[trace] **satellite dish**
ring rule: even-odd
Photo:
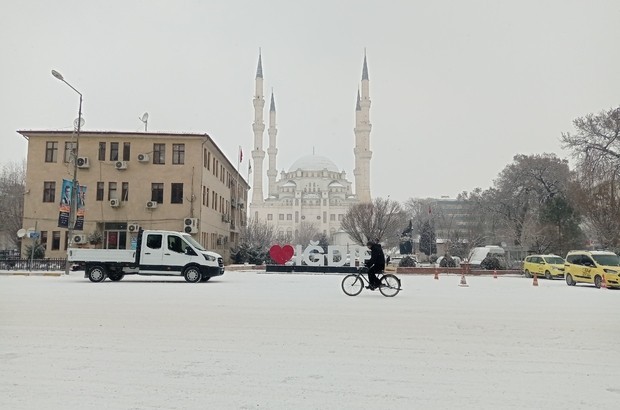
[[[76,129],[78,128],[78,120],[80,124],[80,128],[84,127],[85,121],[83,117],[81,118],[77,118],[75,119],[73,124]]]
[[[140,121],[144,123],[145,128],[145,132],[147,131],[147,127],[149,115],[148,112],[145,112],[140,118],[139,116]]]
[[[17,231],[17,235],[19,238],[23,238],[26,234],[26,230],[22,228]]]

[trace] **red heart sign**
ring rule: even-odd
[[[282,265],[284,264],[292,258],[294,254],[294,248],[290,245],[286,245],[282,247],[279,245],[274,245],[270,248],[269,253],[271,257],[277,264]]]

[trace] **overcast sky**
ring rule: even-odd
[[[515,155],[551,152],[567,158],[559,143],[561,132],[571,131],[574,118],[620,104],[620,0],[453,1],[275,0],[251,1],[219,0],[201,1],[4,1],[0,7],[1,80],[0,105],[0,130],[4,142],[0,163],[26,158],[27,144],[16,129],[71,129],[79,107],[77,94],[49,74],[53,68],[84,95],[85,130],[140,131],[144,127],[138,117],[149,112],[149,131],[207,132],[235,164],[239,144],[244,150],[243,174],[247,176],[247,159],[251,158],[254,82],[259,46],[262,50],[267,110],[272,87],[276,98],[278,130],[278,170],[287,169],[299,157],[314,152],[329,157],[353,179],[354,113],[365,48],[369,67],[371,107],[371,193],[375,196],[404,200],[410,197],[450,196],[479,187],[486,189]]]

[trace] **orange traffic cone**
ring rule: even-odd
[[[438,270],[436,267],[434,273],[434,278],[435,280],[439,280],[438,274]]]
[[[538,282],[537,275],[538,274],[534,273],[533,280],[533,286],[538,286]]]
[[[497,270],[495,269],[493,274],[493,278],[496,279],[497,279]]]
[[[605,274],[603,274],[602,277],[601,284],[600,288],[603,289],[607,289],[607,286]]]
[[[461,280],[459,284],[460,287],[467,287],[469,286],[466,281],[465,274],[463,273],[461,277]]]

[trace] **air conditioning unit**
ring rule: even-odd
[[[184,232],[187,233],[193,234],[198,232],[198,219],[196,218],[185,218],[184,221]]]
[[[216,243],[218,245],[222,245],[222,238],[220,237],[218,237]]]
[[[131,233],[136,233],[140,230],[140,226],[141,225],[133,223],[135,224],[129,224],[127,228],[127,230]]]
[[[149,162],[150,158],[148,154],[144,154],[140,153],[142,154],[138,154],[137,158],[139,162]]]
[[[238,207],[241,207],[241,209],[244,205],[244,201],[240,199],[239,201],[238,199]]]
[[[111,199],[110,202],[110,206],[116,208],[114,207],[119,207],[120,205],[120,200],[118,199]]]
[[[230,223],[230,216],[227,214],[222,214],[222,222],[226,223]]]
[[[129,164],[125,161],[116,161],[115,164],[115,168],[118,170],[123,170],[127,169],[128,165]]]
[[[83,244],[87,242],[87,238],[86,235],[78,234],[72,236],[72,243],[77,244]]]
[[[78,157],[77,160],[77,167],[81,169],[86,169],[90,167],[89,157]]]
[[[147,209],[153,209],[157,208],[158,203],[156,202],[158,201],[147,201],[146,206]]]

